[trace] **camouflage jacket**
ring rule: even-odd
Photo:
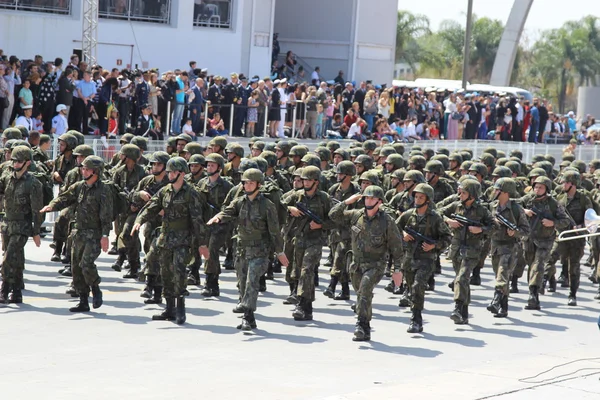
[[[113,213],[113,204],[112,189],[99,180],[90,186],[83,181],[76,182],[69,187],[69,189],[62,193],[49,204],[55,212],[71,205],[75,205],[75,215],[73,219],[74,223],[73,229],[90,231],[93,232],[93,237],[108,236],[112,227]]]
[[[384,268],[386,255],[390,253],[395,265],[402,265],[403,250],[401,234],[397,226],[392,217],[385,212],[380,210],[372,217],[368,217],[364,208],[360,209],[348,210],[348,206],[343,202],[334,206],[331,210],[329,214],[332,220],[351,231],[351,245],[353,253],[353,261],[358,264],[365,263],[376,263],[379,268]]]
[[[475,201],[470,207],[466,207],[461,201],[457,201],[439,209],[440,214],[451,220],[451,214],[456,214],[480,223],[483,232],[478,234],[471,233],[466,225],[451,230],[453,234],[452,243],[452,250],[450,256],[452,259],[459,250],[462,257],[476,258],[480,257],[482,243],[485,238],[485,234],[493,228],[494,222],[488,207],[479,201]]]
[[[521,205],[526,209],[530,209],[534,208],[541,210],[542,214],[533,215],[529,220],[530,226],[530,233],[529,238],[535,242],[546,241],[553,241],[557,232],[566,229],[571,225],[571,221],[564,208],[557,200],[549,196],[545,196],[541,199],[537,199],[534,195],[529,196],[525,195],[522,199]],[[550,227],[544,227],[541,220],[545,218],[554,220],[554,226]]]
[[[298,244],[303,243],[309,245],[323,243],[324,233],[334,227],[334,223],[329,219],[329,213],[331,206],[331,201],[329,195],[323,191],[317,190],[314,196],[310,198],[306,195],[304,190],[299,190],[281,202],[286,207],[292,206],[294,207],[299,203],[301,203],[323,221],[321,229],[314,230],[310,228],[310,224],[311,220],[308,216],[290,217],[292,221],[288,226],[296,237]]]
[[[228,195],[233,187],[232,183],[220,176],[215,182],[211,182],[209,177],[206,177],[199,181],[196,187],[203,195],[208,205],[205,209],[205,218],[207,221],[221,211]]]
[[[230,177],[234,185],[236,185],[240,183],[242,174],[239,170],[238,168],[234,168],[231,162],[229,162],[225,164],[221,175],[224,177]]]
[[[185,178],[185,181],[192,185],[196,185],[203,179],[207,176],[205,171],[203,171],[196,177],[195,177],[190,173],[186,174],[184,180]]]
[[[140,192],[144,191],[148,193],[151,197],[155,195],[164,187],[169,183],[169,179],[166,173],[161,181],[156,181],[155,176],[151,175],[145,176],[138,184],[134,190],[130,192],[128,196],[128,200],[131,206],[130,210],[133,212],[137,212],[147,203],[140,197]]]
[[[357,193],[360,193],[360,187],[355,183],[351,182],[349,188],[346,190],[342,190],[341,185],[337,183],[329,189],[329,193],[330,197],[341,202],[346,200],[351,196]],[[351,234],[349,230],[344,225],[335,224],[334,228],[330,232],[329,238],[331,243],[338,243],[343,241],[347,241],[351,240]],[[355,205],[354,204],[348,208],[353,209]]]
[[[131,171],[128,170],[126,165],[124,164],[115,169],[112,177],[114,182],[120,189],[128,194],[135,189],[141,180],[146,176],[146,172],[143,166],[136,163]]]
[[[15,178],[12,174],[8,175],[3,175],[0,179],[0,192],[3,196],[4,218],[2,225],[2,231],[9,235],[14,234],[18,234],[26,236],[32,236],[39,235],[42,220],[39,211],[43,207],[42,185],[38,180],[26,171],[19,179]]]
[[[203,206],[200,193],[192,186],[185,182],[177,192],[172,184],[168,184],[155,195],[137,216],[135,223],[143,224],[151,220],[162,211],[164,211],[160,235],[157,241],[157,246],[162,248],[191,247],[194,239],[200,245],[206,245],[208,241],[208,230],[203,219]]]
[[[58,172],[64,183],[64,181],[67,173],[72,169],[76,167],[76,157],[71,155],[69,159],[63,154],[58,156],[54,163],[52,174],[54,176],[54,172]],[[54,181],[61,186],[64,184]]]
[[[416,238],[414,241],[403,241],[406,262],[403,264],[405,267],[410,266],[410,260],[415,259],[436,259],[438,253],[442,252],[450,244],[451,238],[451,233],[447,225],[440,214],[429,207],[423,215],[418,214],[416,208],[411,209],[402,214],[398,221],[398,225],[401,231],[410,228],[427,237],[436,241],[435,249],[426,253],[422,248],[423,243]]]
[[[435,185],[430,184],[434,190],[434,203],[438,204],[437,203],[454,194],[455,194],[455,191],[449,183],[445,180],[439,178]]]
[[[495,219],[498,214],[505,218],[510,222],[516,225],[518,229],[512,237],[508,235],[508,230],[506,226],[498,222],[492,232],[491,237],[493,246],[510,245],[514,244],[520,239],[528,236],[530,231],[529,223],[524,210],[515,200],[511,199],[503,206],[500,205],[498,200],[492,201],[489,205],[492,215]]]
[[[288,193],[291,189],[290,181],[287,172],[283,171],[274,170],[272,175],[268,175],[270,176],[265,175],[265,179],[273,181],[276,183],[283,193]]]

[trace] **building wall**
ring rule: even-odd
[[[170,25],[151,23],[99,19],[97,60],[105,68],[117,67],[117,59],[122,59],[122,69],[132,61],[132,66],[143,67],[144,62],[150,67],[156,67],[163,71],[176,68],[186,68],[190,60],[196,60],[200,68],[208,68],[211,74],[227,75],[233,71],[266,74],[270,67],[270,38],[272,34],[271,17],[255,19],[254,31],[252,24],[252,9],[261,10],[266,8],[269,15],[274,0],[235,0],[233,4],[232,30],[193,26],[194,1],[189,0],[173,0]],[[62,16],[40,13],[0,10],[0,45],[6,54],[13,54],[23,59],[39,54],[48,60],[60,57],[67,61],[73,50],[81,48],[82,10],[81,1],[73,0],[72,16]],[[257,32],[268,38],[257,46],[252,44]]]

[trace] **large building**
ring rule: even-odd
[[[304,67],[308,78],[315,66],[320,66],[323,79],[333,79],[341,69],[347,80],[371,79],[379,83],[392,82],[397,0],[232,0],[98,0],[99,10],[97,60],[104,68],[135,66],[141,68],[156,67],[162,70],[187,67],[189,60],[196,60],[199,67],[208,68],[210,73],[225,75],[235,70],[250,75],[267,75],[270,69],[273,33],[278,32],[283,61],[286,51],[291,50],[297,54],[298,63]],[[69,56],[80,51],[82,45],[83,3],[88,0],[0,0],[0,46],[5,54],[27,59],[40,53],[47,61],[61,56],[67,62]]]

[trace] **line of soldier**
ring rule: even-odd
[[[350,283],[357,297],[353,308],[358,317],[353,341],[370,340],[373,290],[384,276],[396,278],[385,288],[401,295],[399,306],[411,306],[410,333],[422,332],[425,291],[435,289],[435,274],[441,272],[440,256],[447,250],[456,276],[450,286],[454,293],[454,309],[450,316],[457,325],[469,323],[470,285],[480,285],[480,271],[488,254],[496,277],[495,290],[488,309],[496,317],[507,317],[509,293],[518,292],[518,281],[528,264],[529,298],[525,309],[540,310],[539,295],[561,283],[569,288],[568,304],[575,307],[580,278],[580,261],[587,241],[578,238],[565,244],[555,242],[557,232],[583,226],[585,210],[597,207],[599,191],[589,179],[587,165],[566,154],[557,172],[552,156],[535,156],[531,166],[522,162],[522,154],[516,150],[507,156],[490,147],[474,162],[469,150],[451,153],[445,149],[434,151],[413,146],[406,162],[403,144],[378,146],[373,140],[344,149],[335,141],[322,142],[313,152],[292,140],[269,144],[253,138],[248,159],[244,148],[221,137],[213,138],[206,149],[185,134],[169,139],[166,150],[146,156],[146,138],[123,135],[121,151],[107,164],[74,132],[59,137],[60,155],[46,174],[61,188],[58,197],[42,208],[40,189],[44,184],[37,171],[46,161],[36,161],[38,151],[12,139],[6,141],[0,191],[4,196],[4,254],[1,301],[22,302],[23,246],[30,235],[38,245],[42,213],[62,210],[55,224],[53,261],[63,257],[74,280],[67,292],[80,300],[71,312],[88,312],[90,290],[94,309],[103,305],[95,261],[101,252],[109,249],[108,236],[114,222],[117,238],[115,271],[128,264],[127,278],[142,278],[146,283],[141,295],[149,305],[166,302],[166,309],[152,319],[185,322],[186,285],[200,283],[199,270],[204,257],[205,282],[203,296],[219,296],[219,251],[224,250],[236,271],[240,302],[233,311],[244,315],[238,329],[254,330],[257,296],[284,264],[291,294],[283,302],[294,306],[293,319],[311,321],[323,245],[330,247],[331,279],[323,294],[336,300],[350,300]],[[592,237],[590,261],[594,269],[591,279],[597,282],[600,245]],[[139,230],[144,225],[145,268],[141,270]],[[589,172],[600,178],[600,159],[590,162]],[[557,280],[555,264],[560,258],[563,268]],[[338,282],[342,290],[336,295]]]

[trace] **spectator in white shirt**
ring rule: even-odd
[[[31,105],[24,105],[26,106],[22,106],[23,115],[17,118],[15,122],[15,126],[19,126],[20,125],[25,127],[29,130],[27,131],[33,130],[33,126],[32,111],[33,106]]]
[[[67,107],[63,104],[59,104],[56,108],[57,115],[52,119],[52,126],[51,133],[57,137],[59,137],[63,134],[68,130],[68,122],[66,117],[67,113]]]
[[[316,66],[314,70],[311,75],[311,81],[313,86],[319,86],[320,84],[320,77],[319,75],[320,71],[320,67]]]
[[[355,123],[352,124],[349,130],[346,138],[348,139],[352,139],[356,140],[360,142],[364,142],[366,139],[365,135],[362,134],[362,130],[366,125],[366,123],[360,118],[358,118]]]
[[[404,130],[403,135],[405,140],[407,140],[407,141],[411,139],[416,140],[421,140],[421,138],[417,135],[416,128],[417,118],[413,118],[409,123]]]

